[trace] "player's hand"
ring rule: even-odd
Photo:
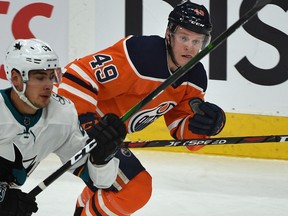
[[[226,119],[224,111],[221,108],[214,104],[208,102],[204,102],[198,98],[194,98],[196,99],[191,99],[189,103],[194,113],[193,117],[189,119],[189,130],[196,134],[206,135],[211,136],[213,136],[219,133],[223,128],[225,124]]]
[[[3,184],[0,184],[0,215],[3,216],[29,216],[33,213],[37,212],[38,208],[35,197],[23,192],[19,189],[10,189],[7,185]]]
[[[122,120],[115,114],[109,113],[99,120],[96,124],[92,124],[86,131],[90,138],[96,139],[97,143],[96,147],[90,152],[90,159],[92,163],[99,165],[105,164],[109,162],[115,155],[120,146],[125,138],[127,133],[126,131],[126,127]]]
[[[27,176],[27,174],[26,170],[23,166],[22,161],[23,158],[21,153],[17,146],[13,143],[14,150],[15,154],[14,161],[7,160],[6,158],[0,156],[0,183],[3,182],[5,182],[11,185],[11,184],[20,186],[24,184],[26,180]],[[0,195],[1,197],[1,193]]]

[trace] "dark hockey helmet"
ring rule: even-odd
[[[184,28],[197,33],[202,34],[209,36],[210,36],[210,32],[212,31],[212,26],[209,13],[205,7],[205,6],[190,2],[189,0],[185,1],[184,1],[178,5],[173,9],[169,15],[168,20],[169,20],[168,25],[169,28],[171,32],[175,32],[176,28],[178,25]]]

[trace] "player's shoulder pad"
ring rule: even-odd
[[[130,59],[134,66],[141,75],[151,77],[165,79],[170,76],[170,72],[168,71],[167,64],[167,60],[166,47],[164,38],[154,35],[149,36],[134,36],[130,38],[126,42],[126,46]]]
[[[61,113],[63,111],[65,113],[75,112],[76,109],[73,102],[69,99],[63,96],[59,95],[55,93],[54,92],[51,96],[49,107],[49,109],[55,109],[59,112]]]
[[[182,84],[182,83],[187,82],[197,86],[203,90],[205,92],[207,88],[208,79],[206,71],[202,63],[200,62],[199,62],[185,74],[172,85],[175,89],[176,88]]]
[[[67,98],[63,96],[53,93],[51,96],[50,102],[47,108],[50,118],[55,120],[56,122],[58,118],[61,119],[62,122],[64,118],[66,122],[67,120],[68,122],[73,121],[77,118],[78,120],[78,117],[76,109],[73,102],[71,101]]]

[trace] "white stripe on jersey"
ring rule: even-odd
[[[174,121],[168,126],[168,128],[170,131],[174,128],[178,126],[179,122],[183,119],[178,119]]]
[[[90,83],[93,87],[94,88],[96,88],[98,92],[99,90],[98,85],[87,75],[88,74],[84,72],[81,68],[74,64],[72,64],[68,67],[72,69],[78,74],[85,80]]]
[[[126,184],[128,184],[130,180],[128,178],[122,171],[120,168],[118,171],[118,175],[122,181]]]
[[[63,83],[61,83],[59,87],[60,88],[62,88],[71,93],[85,100],[93,105],[97,105],[97,101],[92,97],[90,95],[86,94],[79,90],[67,84]]]
[[[107,215],[112,216],[116,216],[118,215],[112,212],[112,211],[108,209],[104,202],[102,195],[102,190],[98,190],[97,192],[97,196],[99,204],[101,208]]]
[[[85,212],[87,216],[93,216],[89,209],[89,205],[86,205],[85,208]],[[90,201],[91,203],[91,200]]]
[[[184,135],[185,125],[185,124],[189,117],[190,116],[186,117],[183,121],[180,126],[180,139],[183,139],[184,137],[183,133]]]

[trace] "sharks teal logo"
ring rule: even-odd
[[[0,184],[0,203],[3,202],[5,195],[7,187],[5,184]]]

